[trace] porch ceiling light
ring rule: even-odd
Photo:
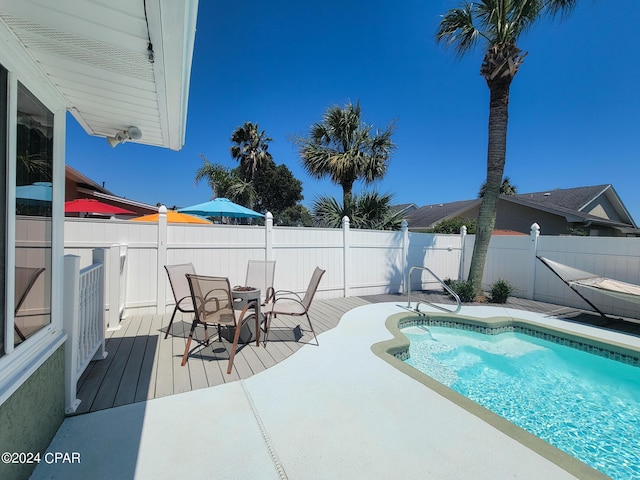
[[[106,139],[110,146],[114,148],[119,144],[124,143],[130,140],[136,140],[141,138],[142,134],[139,128],[131,125],[128,129],[121,131],[117,132],[113,137],[108,136]]]

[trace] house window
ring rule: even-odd
[[[16,213],[15,236],[15,293],[14,344],[16,348],[32,335],[51,322],[52,212],[53,134],[53,114],[25,87],[18,82],[16,133]]]

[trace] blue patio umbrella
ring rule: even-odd
[[[35,182],[34,184],[17,186],[16,189],[16,199],[31,200],[45,202],[52,202],[52,182]]]
[[[216,216],[235,218],[262,218],[264,215],[232,202],[228,199],[224,198],[217,198],[207,202],[179,209],[178,212],[192,214],[207,217]]]

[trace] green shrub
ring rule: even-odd
[[[513,291],[513,287],[507,280],[499,279],[491,285],[490,293],[491,295],[491,303],[505,303]]]
[[[473,302],[475,298],[475,290],[474,283],[469,280],[459,280],[445,279],[444,282],[448,287],[456,293],[462,302]],[[445,293],[448,294],[448,293],[445,289]]]
[[[468,219],[463,219],[459,217],[454,217],[456,218],[447,219],[440,222],[433,227],[433,233],[450,234],[459,234],[463,224],[467,227],[467,234],[476,234],[476,221]]]

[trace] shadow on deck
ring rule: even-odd
[[[267,347],[256,347],[255,343],[240,346],[235,358],[232,373],[227,375],[230,342],[215,340],[208,346],[192,352],[185,367],[180,365],[191,321],[189,315],[177,314],[170,336],[165,341],[164,336],[171,316],[170,312],[162,315],[131,316],[121,322],[121,329],[107,333],[106,349],[109,354],[106,360],[91,362],[78,382],[78,398],[82,400],[76,415],[221,384],[247,378],[268,368],[287,358],[313,339],[305,318],[281,316],[273,320]],[[572,321],[640,336],[640,322],[605,319],[596,314],[572,308],[511,297],[506,307],[557,316]],[[339,298],[315,301],[310,311],[311,321],[318,335],[335,327],[344,313],[356,307],[372,303],[389,302],[406,303],[406,296],[398,294],[382,294],[370,296]],[[411,300],[426,300],[433,303],[454,303],[439,292],[414,292]],[[197,328],[198,334],[202,337],[202,328]]]

